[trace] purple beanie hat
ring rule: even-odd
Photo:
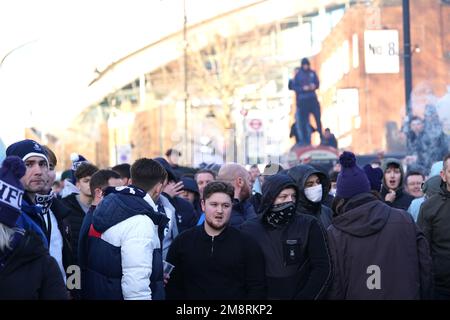
[[[369,164],[368,164],[363,167],[363,169],[370,183],[371,189],[375,191],[380,192],[382,184],[383,175],[383,171],[379,168],[374,168]]]
[[[340,156],[339,161],[342,167],[341,171],[338,176],[337,181],[337,187],[336,196],[341,198],[348,199],[358,194],[363,193],[369,193],[371,189],[369,181],[364,171],[360,167],[356,165],[356,160],[355,155],[351,152],[346,151]]]

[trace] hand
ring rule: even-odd
[[[389,193],[386,194],[385,199],[386,202],[391,202],[391,203],[395,201],[396,197],[396,193],[395,191],[391,189],[389,192]]]
[[[301,88],[305,91],[309,91],[310,90],[310,86],[308,85],[306,85]]]
[[[183,190],[182,190],[184,186],[182,181],[181,181],[177,183],[170,183],[165,187],[163,191],[167,194],[172,198],[180,195],[183,193]]]
[[[166,286],[170,278],[170,275],[166,273],[164,273],[163,277],[164,287]]]

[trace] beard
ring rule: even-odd
[[[206,216],[205,219],[205,223],[212,229],[219,231],[223,230],[227,225],[228,224],[228,220],[226,220],[224,215],[216,217],[217,216],[212,217]]]
[[[245,184],[241,190],[240,195],[239,193],[240,199],[241,203],[242,202],[250,198],[251,192],[249,185]]]

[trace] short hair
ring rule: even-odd
[[[55,154],[48,146],[44,145],[42,145],[42,147],[47,155],[48,161],[49,159],[49,164],[53,164],[56,168],[57,162],[57,158]]]
[[[171,148],[170,148],[166,151],[165,155],[168,157],[169,157],[173,154],[176,153],[180,158],[182,154],[180,151],[179,151],[175,149]]]
[[[324,130],[330,132],[330,128],[327,128]]]
[[[96,194],[95,193],[95,189],[99,188],[102,189],[108,186],[108,182],[111,178],[120,179],[121,177],[116,171],[103,169],[99,170],[92,175],[90,181],[90,190],[92,195]]]
[[[447,160],[449,160],[450,158],[450,153],[446,155],[443,160],[443,169],[446,170],[447,168]]]
[[[127,163],[122,163],[124,164],[120,164],[113,167],[111,169],[119,174],[121,178],[128,178],[128,180],[131,176],[131,165]]]
[[[66,179],[71,179],[72,177],[72,170],[68,169],[68,170],[63,171],[61,175],[61,180],[64,181]]]
[[[142,158],[135,161],[131,167],[131,177],[133,185],[147,192],[159,183],[163,183],[168,177],[167,172],[161,164],[156,161],[152,159],[146,158]]]
[[[259,169],[258,165],[256,164],[254,164],[250,166],[250,169],[255,169],[253,168]]]
[[[425,181],[425,177],[424,173],[418,170],[409,170],[406,174],[404,180],[405,183],[407,183],[407,181],[410,176],[418,175],[422,176],[422,177]]]
[[[339,172],[335,171],[331,171],[329,174],[329,178],[330,182],[337,182],[337,178],[339,174]]]
[[[199,174],[206,173],[207,173],[213,176],[214,180],[216,179],[216,173],[214,171],[207,169],[202,169],[198,171],[197,171],[194,176],[195,181],[196,180]]]
[[[231,201],[233,201],[234,195],[234,187],[229,183],[221,181],[215,181],[210,183],[205,187],[205,188],[203,192],[203,199],[205,200],[212,196],[215,193],[223,193],[227,194],[230,198]]]
[[[277,174],[284,170],[283,166],[281,164],[275,163],[268,163],[265,167],[263,171],[262,176],[269,176]]]
[[[242,165],[232,162],[223,165],[220,169],[218,174],[217,179],[223,181],[234,181],[239,177],[243,178],[247,177],[249,173],[248,172]]]
[[[92,176],[93,174],[99,170],[96,166],[90,163],[85,162],[85,163],[80,164],[80,165],[76,170],[74,174],[75,177],[77,181],[78,181],[83,178]]]

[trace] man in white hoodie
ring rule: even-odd
[[[163,278],[162,249],[162,242],[168,218],[160,213],[155,203],[162,191],[167,178],[167,174],[163,167],[153,160],[144,158],[136,161],[131,168],[131,175],[132,185],[125,187],[110,187],[105,190],[106,195],[97,207],[93,215],[93,222],[90,228],[88,238],[88,252],[84,291],[87,299],[140,300],[165,299]]]

